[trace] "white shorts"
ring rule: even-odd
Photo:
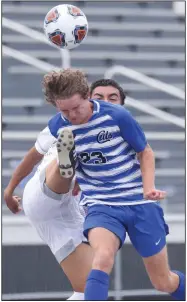
[[[83,232],[84,213],[81,209],[79,205],[80,196],[73,197],[71,192],[64,194],[57,194],[51,191],[45,184],[45,169],[38,174],[35,174],[33,178],[26,184],[23,195],[23,207],[25,214],[29,219],[32,225],[34,226],[42,240],[48,245],[59,263],[75,250],[75,249],[82,241],[86,241]]]

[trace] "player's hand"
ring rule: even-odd
[[[72,193],[73,196],[77,196],[80,191],[80,189],[79,185],[77,181],[75,181],[75,183]]]
[[[157,190],[158,189],[153,189],[148,192],[144,193],[144,198],[148,200],[161,200],[165,199],[165,198],[167,194],[165,191]]]
[[[5,190],[4,193],[4,199],[6,203],[8,208],[9,208],[11,212],[15,214],[19,213],[22,209],[20,205],[21,198],[17,196],[12,196],[12,195],[9,191]]]

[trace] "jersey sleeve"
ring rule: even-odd
[[[49,149],[51,146],[56,140],[56,139],[51,133],[48,126],[42,130],[37,137],[37,139],[35,143],[35,147],[37,151],[41,154],[45,154]]]
[[[141,127],[138,123],[133,117],[130,113],[129,111],[128,111],[124,108],[120,108],[117,113],[116,116],[121,133],[122,136],[127,143],[138,153],[138,152],[142,152],[145,148],[147,144],[147,141],[144,133]]]

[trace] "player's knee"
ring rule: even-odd
[[[102,270],[108,273],[110,272],[113,266],[114,262],[114,257],[115,255],[113,250],[109,248],[102,248],[95,250],[95,254],[93,262],[93,268]]]

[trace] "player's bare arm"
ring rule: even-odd
[[[165,198],[166,197],[166,193],[165,191],[157,190],[155,187],[155,160],[154,153],[152,149],[148,143],[147,145],[143,151],[138,153],[137,156],[140,163],[140,166],[142,174],[143,185],[144,197],[145,199],[156,200],[161,200]]]
[[[20,205],[20,201],[21,199],[17,196],[13,196],[13,193],[15,189],[24,178],[31,173],[35,165],[39,163],[43,157],[43,154],[41,154],[37,151],[35,147],[32,147],[28,152],[14,172],[8,185],[4,192],[4,198],[9,209],[14,213],[18,213],[21,209]]]

